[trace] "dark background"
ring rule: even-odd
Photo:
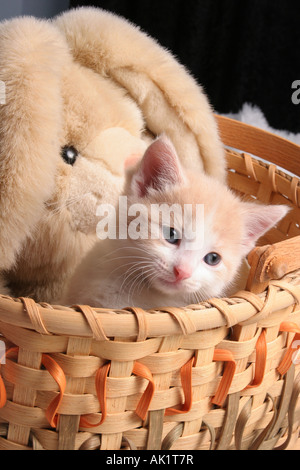
[[[0,20],[26,14],[49,18],[68,8],[87,5],[96,6],[121,14],[138,25],[175,54],[180,62],[187,66],[199,83],[203,85],[215,110],[220,113],[237,113],[245,102],[258,106],[262,110],[270,125],[275,129],[288,130],[296,133],[300,132],[300,105],[292,104],[292,83],[296,80],[300,80],[300,0],[105,0],[0,0]]]
[[[0,21],[4,19],[9,19],[13,17],[25,15],[31,15],[39,17],[49,18],[69,8],[70,0],[0,0]]]
[[[291,87],[293,81],[300,80],[300,0],[284,0],[280,1],[268,0],[107,0],[85,1],[70,0],[70,7],[87,5],[98,6],[120,14],[137,24],[175,54],[179,60],[187,66],[194,76],[204,87],[215,110],[221,113],[238,112],[245,102],[259,106],[272,128],[300,132],[300,105],[293,104],[291,98],[293,91]]]

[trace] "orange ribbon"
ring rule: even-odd
[[[53,358],[45,354],[42,354],[42,361],[41,361],[44,366],[52,376],[59,386],[60,391],[59,395],[54,398],[49,405],[46,410],[46,417],[52,427],[56,427],[58,423],[58,417],[57,413],[63,397],[66,385],[66,380],[65,375],[62,369],[56,362]],[[4,406],[7,400],[6,390],[1,375],[0,377],[0,409]],[[16,358],[19,349],[18,347],[14,347],[9,349],[6,353],[6,358],[13,356]]]
[[[155,387],[152,375],[149,369],[144,365],[136,361],[133,368],[133,374],[140,377],[147,379],[149,383],[142,396],[137,406],[136,410],[136,414],[143,420],[145,420],[151,402],[155,391]]]
[[[42,363],[57,383],[60,391],[58,395],[53,399],[49,405],[46,410],[46,417],[52,427],[57,427],[58,423],[59,415],[57,414],[65,391],[66,385],[66,378],[64,373],[62,369],[56,362],[55,360],[48,355],[42,353]]]
[[[167,408],[164,415],[168,416],[176,414],[181,414],[186,413],[191,410],[192,404],[192,369],[194,362],[195,358],[193,356],[181,369],[181,382],[184,394],[185,399],[184,403],[180,409],[172,408]]]
[[[258,339],[256,343],[256,354],[255,371],[254,378],[251,384],[248,385],[245,389],[253,388],[258,387],[262,383],[265,373],[267,354],[266,331],[263,329],[261,334]]]
[[[110,363],[105,364],[105,365],[98,369],[95,380],[96,390],[97,396],[100,404],[101,412],[101,420],[96,423],[92,423],[84,416],[81,417],[80,422],[80,426],[84,428],[88,428],[97,427],[101,425],[105,420],[107,415],[106,398],[107,379],[110,368]],[[154,394],[154,383],[152,375],[149,369],[144,365],[135,361],[132,373],[137,376],[147,379],[149,383],[142,396],[138,404],[136,409],[136,413],[142,420],[146,419],[146,416],[152,399]]]
[[[215,349],[213,360],[216,361],[226,362],[226,364],[222,378],[215,395],[212,400],[212,403],[218,406],[222,406],[227,398],[228,394],[236,369],[236,363],[234,359],[233,355],[229,350]]]
[[[5,405],[7,400],[7,396],[5,386],[2,378],[0,374],[0,408],[3,408]],[[18,349],[18,347],[13,347],[9,349],[5,352],[6,353],[0,359],[0,366],[1,368],[2,361],[4,356],[7,357],[11,356],[13,352],[14,353],[17,353]]]
[[[215,395],[212,400],[212,403],[219,406],[222,406],[228,394],[234,375],[236,368],[236,363],[231,352],[227,350],[216,349],[214,352],[213,360],[218,361],[227,362],[222,378]],[[189,412],[192,406],[192,370],[195,359],[194,357],[181,368],[181,381],[185,400],[181,408],[168,408],[165,413],[166,416],[177,414],[181,414]]]
[[[291,366],[293,362],[293,357],[295,353],[300,347],[300,330],[299,326],[295,323],[291,322],[283,322],[280,326],[280,331],[283,332],[296,333],[289,347],[286,352],[286,353],[277,369],[280,375],[284,376]],[[297,343],[295,346],[295,341]]]
[[[7,399],[6,391],[5,386],[3,382],[3,380],[1,376],[0,377],[0,408],[3,408],[5,406]]]

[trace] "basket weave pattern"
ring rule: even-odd
[[[277,169],[274,164],[263,163],[243,153],[227,149],[229,183],[232,188],[247,197],[254,197],[265,203],[288,203],[292,208],[286,218],[264,238],[249,258],[251,269],[246,289],[227,299],[213,299],[181,309],[171,307],[160,311],[95,309],[86,306],[66,307],[38,304],[30,299],[15,299],[0,295],[0,332],[6,345],[6,361],[1,367],[0,449],[159,449],[282,449],[299,447],[300,399],[300,360],[297,356],[297,347],[300,343],[300,255],[297,250],[300,244],[300,188],[299,179]]]

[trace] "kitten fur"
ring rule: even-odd
[[[170,225],[181,234],[181,238],[177,244],[172,244],[165,239],[160,226],[160,239],[108,239],[99,241],[84,260],[75,273],[62,300],[63,304],[87,304],[95,307],[124,308],[128,306],[135,306],[147,309],[169,306],[182,306],[225,295],[234,281],[245,257],[254,246],[256,241],[288,212],[287,206],[276,205],[268,206],[252,202],[243,202],[229,189],[222,183],[207,175],[184,170],[181,165],[174,146],[168,138],[162,136],[148,147],[141,162],[136,166],[127,170],[127,180],[124,193],[127,198],[128,207],[137,203],[146,205],[148,217],[154,204],[178,204],[181,208],[190,203],[194,209],[197,204],[204,204],[204,219],[199,219],[196,233],[203,234],[194,241],[189,240],[183,231],[182,223],[175,214]],[[208,253],[218,253],[222,260],[216,266],[208,265],[204,259]],[[117,234],[124,228],[119,225],[118,216],[122,206],[118,205],[116,218]],[[134,219],[127,215],[126,222],[128,228]],[[189,228],[188,224],[183,227],[187,234]],[[194,217],[192,223],[196,223],[194,210]]]

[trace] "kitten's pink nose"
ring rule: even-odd
[[[190,277],[191,277],[191,273],[189,269],[186,267],[179,266],[175,266],[173,271],[177,282],[178,281],[179,281],[187,279]]]

